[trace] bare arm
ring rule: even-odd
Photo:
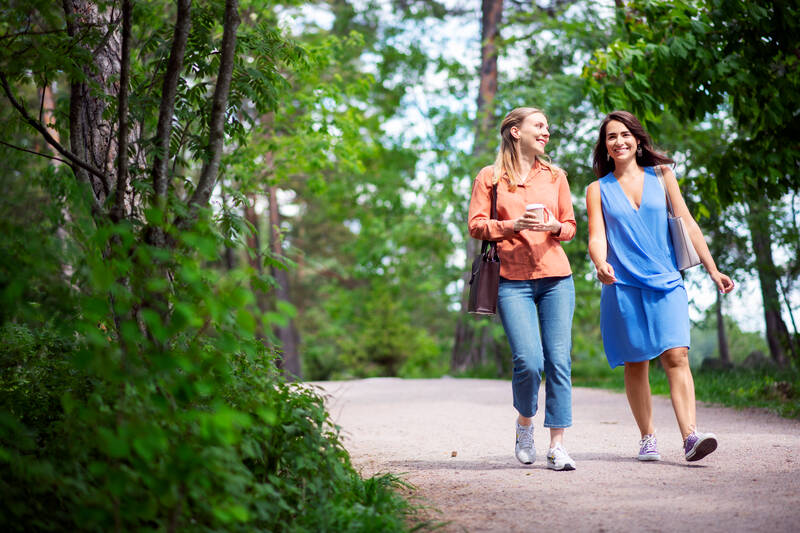
[[[607,241],[601,203],[600,186],[599,182],[595,181],[587,187],[586,199],[589,233],[589,243],[588,247],[590,257],[596,267],[598,278],[603,284],[612,284],[617,281],[614,274],[614,269],[607,261]]]
[[[662,172],[666,189],[672,205],[674,215],[682,218],[686,226],[693,245],[703,265],[718,288],[723,293],[727,293],[733,290],[734,282],[726,275],[719,272],[700,228],[689,211],[683,198],[676,178],[670,166],[662,165]]]

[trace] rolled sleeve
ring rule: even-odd
[[[568,241],[574,238],[577,228],[572,201],[571,193],[566,176],[563,172],[559,172],[558,201],[556,217],[563,224],[560,233],[551,235],[555,239],[562,242]]]

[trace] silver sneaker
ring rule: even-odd
[[[555,447],[550,449],[547,455],[547,467],[550,469],[560,471],[570,471],[576,469],[575,461],[569,456],[567,452],[559,442]]]
[[[532,464],[535,460],[535,451],[533,437],[533,424],[526,426],[522,426],[517,421],[516,428],[516,437],[515,454],[517,459],[524,464]]]

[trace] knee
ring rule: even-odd
[[[538,357],[534,354],[525,354],[514,357],[514,365],[515,371],[519,374],[526,374],[538,376],[541,376],[543,369],[542,357]]]
[[[645,361],[641,362],[625,362],[624,367],[624,374],[632,376],[647,376],[649,373],[649,361]]]
[[[688,351],[685,347],[669,349],[661,355],[660,359],[662,364],[666,370],[675,369],[689,366]]]
[[[571,359],[567,353],[567,357],[549,357],[545,359],[544,368],[545,373],[549,376],[569,378],[571,374]]]

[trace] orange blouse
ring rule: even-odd
[[[470,236],[480,240],[498,241],[498,252],[501,262],[500,275],[506,279],[521,280],[567,276],[572,273],[567,257],[561,245],[561,241],[570,241],[576,234],[576,225],[570,189],[564,172],[559,169],[553,171],[537,161],[523,185],[518,185],[515,191],[511,192],[506,179],[501,178],[497,187],[497,220],[490,219],[493,170],[493,166],[487,166],[480,171],[474,181],[469,210],[468,223]],[[547,232],[527,230],[515,233],[512,222],[524,214],[526,205],[531,203],[543,203],[562,224],[561,232],[557,235]]]

